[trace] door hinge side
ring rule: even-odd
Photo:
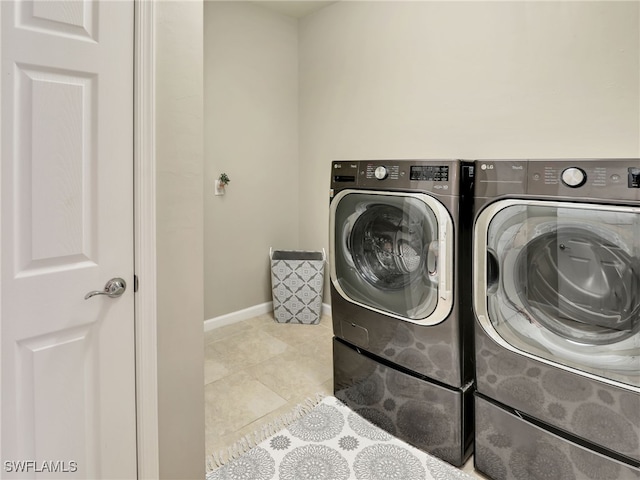
[[[136,275],[134,275],[134,292],[135,294],[138,290],[139,283],[138,280],[138,276]]]

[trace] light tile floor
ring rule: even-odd
[[[330,317],[323,315],[318,325],[281,324],[274,321],[272,314],[266,314],[244,321],[205,332],[205,431],[207,456],[225,449],[245,436],[274,421],[308,398],[318,394],[333,395],[332,364],[332,325]],[[474,471],[472,459],[463,466],[462,470],[479,478],[486,478]]]

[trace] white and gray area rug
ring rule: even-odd
[[[208,458],[208,471],[205,480],[352,480],[437,480],[472,479],[474,478],[437,458],[423,452],[392,436],[352,411],[335,397],[327,396],[311,408],[302,406],[292,414],[291,421],[283,420],[288,426],[272,433],[254,446],[250,438],[242,442],[243,448],[238,446]]]

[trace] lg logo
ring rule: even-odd
[[[480,168],[482,169],[480,170],[492,170],[494,169],[494,165],[492,164],[481,164]]]

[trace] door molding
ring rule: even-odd
[[[139,286],[135,298],[136,397],[138,479],[159,479],[159,464],[157,354],[157,315],[156,262],[156,220],[155,87],[155,1],[134,0],[134,224],[134,270],[139,280]]]

